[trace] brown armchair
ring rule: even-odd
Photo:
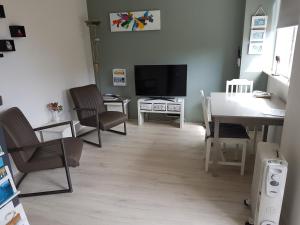
[[[93,142],[85,140],[84,141],[90,144],[100,147],[102,146],[101,141],[101,137],[100,130],[108,131],[124,135],[126,135],[126,125],[127,117],[124,112],[124,104],[121,98],[112,102],[118,102],[122,103],[123,112],[111,111],[107,111],[104,102],[103,98],[101,94],[96,85],[86,85],[88,86],[79,87],[70,89],[70,93],[72,97],[75,107],[76,112],[81,125],[95,128],[94,130],[78,135],[81,137],[93,131],[97,131],[98,137],[98,143]],[[116,126],[124,123],[124,132],[115,131],[110,129]]]
[[[0,115],[0,124],[3,128],[8,150],[18,170],[23,173],[23,175],[16,185],[17,189],[28,173],[38,171],[59,168],[64,168],[69,188],[61,190],[49,191],[21,194],[20,197],[26,197],[73,192],[71,179],[68,166],[75,167],[79,166],[79,161],[81,157],[83,144],[81,140],[74,137],[74,133],[72,123],[71,121],[33,129],[23,113],[18,108],[14,107],[4,112]],[[54,140],[42,143],[40,143],[34,131],[39,131],[57,126],[68,125],[68,123],[71,127],[73,137]]]

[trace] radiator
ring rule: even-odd
[[[249,202],[251,211],[251,216],[249,220],[246,224],[263,225],[279,225],[279,221],[280,217],[283,198],[286,180],[288,164],[279,151],[279,146],[276,144],[262,142],[258,144],[255,163],[251,192],[251,197]]]

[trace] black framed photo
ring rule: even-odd
[[[26,37],[25,27],[23,26],[9,26],[11,37]]]
[[[13,40],[0,40],[0,52],[6,52],[15,51],[15,45]]]
[[[5,18],[6,16],[5,15],[4,6],[2,5],[0,5],[0,18]]]

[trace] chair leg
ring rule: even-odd
[[[254,130],[253,145],[253,154],[256,154],[256,149],[257,135],[257,127],[255,127]]]
[[[106,130],[113,133],[124,135],[127,135],[126,122],[124,122],[124,131],[122,132],[114,130],[110,130],[112,129]]]
[[[66,189],[50,191],[38,192],[29,193],[21,194],[17,195],[20,197],[18,198],[32,197],[39,196],[50,195],[57,194],[68,193],[72,193],[73,191],[71,179],[68,167],[65,166],[66,175],[68,184],[68,188]],[[21,183],[28,174],[24,175],[23,176],[17,185],[18,186],[19,184],[19,187]]]
[[[208,170],[210,159],[211,145],[212,143],[210,138],[208,138],[206,142],[206,150],[205,165],[205,171],[208,172]]]
[[[225,156],[224,155],[224,151],[226,147],[226,145],[224,141],[221,145],[222,146],[220,150],[220,156],[222,161],[225,162],[226,160]]]
[[[91,141],[85,140],[83,137],[82,139],[84,142],[98,147],[101,148],[101,143],[100,128],[99,131],[97,127],[96,129],[91,130],[87,132],[81,134],[76,137],[82,137],[93,132],[97,131],[98,139],[98,143],[96,143]]]
[[[66,155],[64,144],[62,139],[61,141],[61,147],[63,156],[64,166],[65,171],[67,179],[68,187],[67,189],[50,191],[39,192],[22,194],[19,195],[20,198],[31,197],[37,196],[50,195],[64,193],[72,193],[73,191],[71,179],[68,165]],[[25,173],[18,183],[17,186],[20,186],[21,183],[27,175]]]
[[[20,179],[16,184],[16,188],[19,189],[20,186],[23,181],[28,174],[26,173],[24,173]]]
[[[102,145],[101,138],[101,133],[100,128],[97,128],[97,132],[98,140],[99,145],[98,145],[101,149]]]
[[[247,143],[246,141],[243,145],[242,153],[241,168],[241,174],[243,177],[245,168],[246,157]]]
[[[236,144],[236,150],[234,154],[234,160],[237,161],[238,159],[239,148],[239,144]]]
[[[124,132],[126,136],[127,134],[127,129],[126,122],[124,122]]]

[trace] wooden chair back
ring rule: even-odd
[[[230,94],[237,93],[252,93],[253,91],[253,81],[250,81],[246,79],[232,79],[234,80],[227,81],[226,84],[226,93],[232,93]]]

